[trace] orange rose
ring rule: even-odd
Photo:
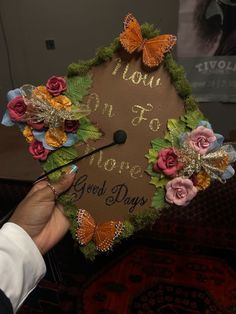
[[[31,142],[34,140],[34,136],[30,127],[28,126],[26,126],[23,131],[23,135],[26,139],[26,141],[30,143]]]
[[[67,140],[67,134],[65,132],[58,128],[54,128],[56,129],[49,129],[45,134],[45,140],[48,146],[55,147],[55,148],[63,146],[63,145]]]
[[[71,109],[72,104],[69,98],[65,96],[61,95],[55,97],[50,100],[50,104],[55,108],[59,110],[64,109],[68,111],[72,110]]]

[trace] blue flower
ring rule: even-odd
[[[211,124],[207,121],[205,120],[201,120],[198,125],[198,126],[202,126],[209,129],[213,129],[212,128]]]

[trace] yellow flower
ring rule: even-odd
[[[31,142],[34,140],[34,136],[30,127],[28,126],[26,126],[23,131],[23,135],[26,139],[26,141],[30,143]]]
[[[205,171],[201,171],[197,174],[196,179],[196,186],[198,190],[204,190],[208,188],[210,184],[210,180],[211,181],[209,176]]]
[[[36,96],[41,99],[44,99],[50,101],[50,100],[52,97],[52,96],[48,91],[46,87],[47,86],[39,86],[35,88],[33,92],[35,96]]]
[[[69,98],[63,95],[60,95],[55,97],[50,100],[50,104],[55,108],[59,110],[64,109],[70,111],[71,109],[72,104]]]
[[[54,147],[61,147],[67,140],[67,134],[62,130],[58,128],[53,128],[55,129],[49,129],[45,134],[45,140],[48,145]]]
[[[229,164],[229,157],[227,153],[225,153],[225,155],[221,158],[219,158],[219,159],[212,162],[213,166],[224,172],[228,166]]]

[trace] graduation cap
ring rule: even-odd
[[[156,221],[165,208],[172,205],[185,206],[216,179],[223,183],[235,173],[231,165],[236,160],[236,153],[231,145],[223,143],[223,136],[214,132],[210,124],[200,111],[194,98],[189,84],[185,78],[183,68],[177,65],[169,52],[176,43],[176,37],[172,35],[161,35],[153,26],[146,23],[140,26],[134,16],[130,14],[125,19],[123,32],[109,46],[99,49],[93,59],[71,64],[68,69],[67,77],[51,77],[45,85],[35,87],[27,85],[9,93],[8,109],[3,119],[5,125],[18,124],[29,143],[29,150],[35,159],[40,160],[45,173],[52,182],[60,177],[66,164],[78,162],[79,169],[74,183],[70,190],[59,198],[71,223],[71,234],[86,256],[93,258],[99,251],[104,252],[111,250],[115,243],[130,236],[135,232]]]

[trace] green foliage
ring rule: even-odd
[[[157,155],[157,153],[156,149],[149,149],[149,153],[144,156],[147,158],[148,158],[148,162],[150,163],[154,163],[156,161],[158,153]]]
[[[170,132],[166,134],[165,139],[169,140],[172,144],[172,146],[178,147],[179,145],[179,139],[178,139],[181,134],[184,133],[184,132],[186,128],[185,123],[179,119],[180,120],[174,119],[169,119],[167,123],[167,127],[169,131]]]
[[[65,93],[64,93],[71,101],[73,105],[78,105],[82,100],[84,96],[88,93],[88,89],[90,88],[92,84],[92,80],[91,76],[87,75],[86,76],[78,77],[79,76],[72,77],[67,79],[67,89]]]
[[[165,205],[165,191],[164,187],[161,187],[157,189],[152,199],[152,207],[156,209],[162,209]]]
[[[94,261],[97,255],[98,255],[98,250],[97,252],[96,247],[94,243],[95,242],[90,241],[86,246],[80,246],[80,250],[84,255],[86,258],[92,261]]]
[[[157,138],[151,141],[152,147],[152,148],[158,152],[163,148],[166,148],[171,146],[171,141],[170,141],[167,139],[159,138]]]
[[[164,65],[167,69],[170,75],[177,92],[184,100],[188,97],[191,96],[191,87],[185,76],[184,70],[183,67],[177,64],[170,53],[167,53],[164,59]]]
[[[135,229],[132,223],[128,220],[126,220],[125,222],[124,220],[123,226],[124,226],[122,234],[120,238],[120,239],[122,239],[129,238],[135,231]],[[118,241],[119,239],[119,238],[117,239]]]
[[[150,184],[152,184],[157,188],[164,187],[167,183],[170,180],[167,177],[163,176],[155,176],[157,177],[152,177],[150,181]]]
[[[157,29],[156,28],[153,24],[150,24],[146,22],[147,23],[142,24],[141,27],[142,36],[145,38],[149,39],[154,37],[158,35],[159,35],[160,31]]]
[[[57,150],[56,150],[49,155],[46,161],[42,163],[44,171],[47,172],[53,169],[66,164],[72,160],[77,157],[77,151],[72,147],[63,147]],[[49,179],[52,181],[56,181],[60,178],[62,171],[63,173],[63,168],[60,170],[56,171],[49,175]]]
[[[102,134],[97,127],[92,124],[91,124],[90,120],[86,118],[82,118],[81,120],[80,118],[80,124],[79,128],[77,132],[78,139],[79,141],[83,141],[85,142],[90,139],[92,140],[96,140],[100,138],[102,135]]]
[[[190,95],[191,96],[186,97],[185,101],[185,105],[186,111],[192,111],[199,110],[197,103],[197,102],[194,96]]]
[[[183,116],[183,120],[186,124],[188,128],[192,129],[196,128],[200,121],[205,119],[203,114],[198,110],[194,111],[189,111]]]
[[[130,222],[132,223],[136,231],[140,230],[144,228],[148,225],[154,224],[156,220],[157,219],[159,218],[161,214],[161,210],[152,209],[148,209],[144,212],[140,213],[138,213],[130,218]]]
[[[153,163],[150,163],[147,168],[146,171],[151,177],[155,177],[158,176],[158,173],[154,172],[153,169]]]
[[[83,76],[87,74],[92,67],[100,64],[106,61],[111,59],[114,53],[121,47],[120,43],[119,38],[115,38],[112,43],[108,46],[97,49],[97,51],[95,57],[91,59],[87,60],[81,60],[77,63],[73,63],[68,66],[68,70],[67,73],[68,77],[76,76],[77,75],[81,75]]]

